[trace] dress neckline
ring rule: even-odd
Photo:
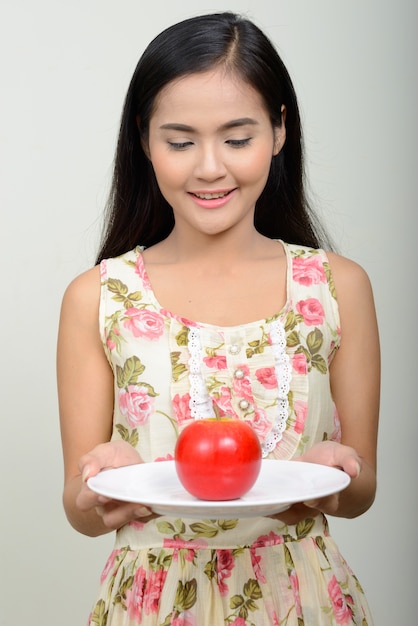
[[[146,249],[145,246],[137,246],[135,250],[137,254],[137,267],[138,273],[142,279],[144,287],[152,299],[155,306],[164,317],[176,320],[180,323],[186,326],[220,330],[231,331],[238,328],[243,329],[270,322],[274,320],[284,318],[289,309],[291,302],[290,292],[291,286],[291,256],[287,244],[279,238],[276,241],[281,244],[285,254],[286,260],[286,301],[280,310],[276,313],[269,317],[261,318],[241,324],[229,325],[218,325],[206,322],[202,322],[197,320],[191,320],[185,317],[179,315],[167,309],[161,305],[157,298],[151,283],[144,261],[142,252]]]

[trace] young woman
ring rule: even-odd
[[[96,266],[71,282],[63,299],[58,346],[58,381],[65,470],[64,505],[70,523],[81,533],[93,536],[117,530],[115,547],[102,574],[100,596],[90,616],[90,625],[266,625],[373,624],[364,593],[330,536],[325,514],[352,518],[371,507],[376,490],[376,448],[379,394],[379,343],[372,293],[367,275],[357,264],[323,249],[328,243],[310,211],[304,193],[300,119],[291,79],[272,44],[254,24],[228,12],[189,19],[164,31],[147,48],[135,70],[123,110],[106,231]],[[160,517],[143,505],[104,498],[91,491],[85,482],[104,468],[172,459],[178,433],[193,420],[212,416],[214,412],[250,422],[260,438],[264,458],[306,461],[341,468],[352,477],[351,485],[339,494],[298,504],[274,516],[227,520],[200,520]],[[190,360],[198,364],[197,371],[190,372]]]

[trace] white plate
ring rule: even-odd
[[[179,516],[191,518],[228,519],[271,515],[287,509],[291,504],[326,496],[343,490],[350,482],[350,477],[341,470],[317,464],[291,461],[263,460],[259,476],[253,488],[239,499],[226,501],[211,501],[199,500],[187,492],[179,481],[173,461],[167,461],[134,465],[103,471],[94,477],[88,479],[88,486],[97,493],[117,500],[141,503],[150,507],[154,512],[162,515]]]

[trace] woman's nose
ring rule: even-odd
[[[198,152],[195,169],[195,174],[197,178],[208,181],[213,181],[223,177],[226,175],[226,168],[223,161],[222,155],[222,151],[213,145],[208,145],[201,148],[202,149]]]

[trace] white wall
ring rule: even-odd
[[[381,332],[383,376],[378,497],[373,509],[360,519],[331,521],[333,531],[366,589],[379,626],[415,623],[413,579],[417,555],[415,526],[417,414],[412,391],[416,380],[416,262],[414,246],[416,236],[417,54],[416,36],[417,6],[414,0],[279,0],[231,0],[227,3],[161,0],[145,3],[138,0],[73,0],[67,3],[54,0],[0,0],[0,233],[2,374],[1,445],[0,624],[43,626],[84,624],[95,595],[98,576],[112,542],[111,537],[87,540],[68,526],[61,507],[62,469],[55,383],[55,342],[61,295],[71,278],[93,264],[123,98],[136,61],[148,41],[164,27],[187,16],[226,8],[246,13],[268,32],[280,49],[299,93],[305,125],[313,190],[342,252],[364,265],[373,280]]]

